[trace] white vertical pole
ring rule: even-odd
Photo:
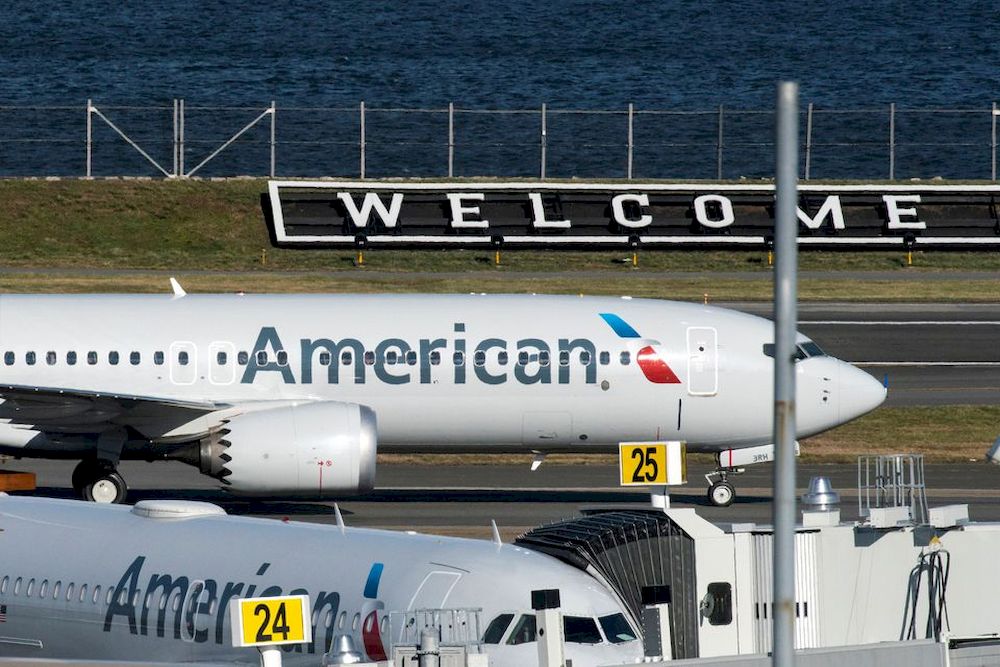
[[[365,179],[366,145],[365,114],[365,104],[363,100],[360,103],[360,178]]]
[[[723,141],[724,135],[723,131],[724,111],[724,107],[720,103],[718,113],[717,144],[717,180],[722,180],[723,170]]]
[[[179,176],[183,177],[185,174],[185,123],[185,101],[183,98],[179,100],[179,143],[178,150]]]
[[[809,102],[807,109],[807,119],[806,138],[805,157],[804,180],[810,180],[811,162],[812,138],[813,120],[813,103]]]
[[[540,146],[540,177],[543,181],[546,176],[546,160],[547,144],[546,105],[544,102],[541,107],[541,123]]]
[[[890,103],[890,150],[889,173],[889,179],[893,181],[895,170],[895,103]]]
[[[993,101],[991,108],[991,180],[996,181],[997,179],[997,103]]]
[[[173,161],[172,174],[174,178],[178,177],[178,129],[179,116],[178,101],[175,97],[173,101],[172,148]]]
[[[270,130],[270,177],[274,178],[276,174],[276,105],[273,99],[270,106],[271,125]]]
[[[454,175],[454,103],[450,101],[448,109],[448,177],[452,178]]]
[[[634,124],[634,107],[633,103],[629,103],[628,108],[627,139],[627,179],[630,180],[633,178],[633,164],[634,136],[633,130]]]
[[[86,123],[86,178],[92,178],[92,111],[93,107],[91,98],[87,98]]]
[[[776,191],[775,240],[776,268],[774,292],[775,304],[775,327],[774,440],[776,448],[776,464],[774,477],[773,638],[773,664],[782,667],[792,667],[794,663],[795,585],[795,479],[796,395],[794,357],[796,341],[797,306],[797,242],[798,224],[796,215],[798,156],[798,85],[793,82],[783,82],[778,85],[776,124]]]

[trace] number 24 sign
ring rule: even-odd
[[[675,441],[667,442],[632,442],[619,444],[620,482],[622,486],[653,485],[673,485],[686,483],[686,449],[683,443]]]
[[[230,613],[232,621],[232,637],[234,646],[272,646],[276,645],[308,643],[312,641],[312,628],[310,622],[310,601],[307,595],[236,599],[231,602]]]

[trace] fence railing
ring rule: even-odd
[[[363,102],[351,107],[258,106],[252,107],[190,105],[180,98],[166,105],[138,106],[103,105],[89,100],[81,106],[0,106],[0,177],[140,176],[178,178],[197,176],[342,177],[459,177],[480,176],[715,179],[764,178],[773,174],[773,111],[727,108],[696,110],[637,109],[632,103],[621,109],[588,110],[554,109],[545,104],[535,109],[468,109],[451,103],[441,108],[369,107]],[[879,108],[849,109],[820,108],[810,102],[801,113],[801,178],[943,178],[997,180],[997,104],[978,109],[905,108],[892,104]]]

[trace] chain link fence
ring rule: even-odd
[[[106,105],[93,102],[74,106],[0,106],[0,177],[219,177],[242,176],[297,177],[493,177],[639,179],[758,179],[773,174],[774,111],[718,108],[691,111],[626,108],[609,110],[533,109],[471,109],[452,104],[442,108],[344,107],[277,106],[274,102],[257,107],[198,106],[179,99],[163,105],[137,106]],[[828,109],[809,104],[801,113],[801,176],[805,179],[887,179],[932,178],[997,180],[997,106],[979,109],[902,108]]]

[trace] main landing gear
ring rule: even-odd
[[[72,485],[77,494],[85,500],[100,503],[109,504],[114,503],[119,504],[124,502],[128,490],[125,482],[112,463],[101,459],[84,459],[76,467],[72,475]]]
[[[732,504],[735,498],[736,494],[734,485],[729,480],[730,476],[734,476],[745,472],[745,468],[722,466],[717,455],[717,466],[716,470],[704,476],[710,485],[707,491],[707,498],[710,503],[717,507],[726,507]]]

